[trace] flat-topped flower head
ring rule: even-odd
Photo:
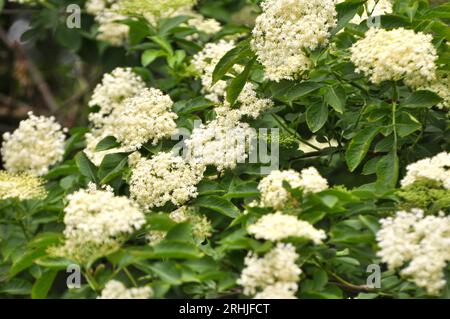
[[[47,193],[44,187],[44,180],[38,177],[24,173],[19,174],[4,172],[6,171],[0,171],[0,199],[3,200],[11,198],[15,198],[21,200],[37,199],[41,199],[45,197]]]
[[[124,284],[116,280],[110,280],[105,286],[101,292],[101,294],[97,299],[150,299],[153,295],[153,290],[149,287],[144,287],[126,288]]]
[[[29,118],[20,122],[19,127],[12,133],[4,133],[1,151],[5,169],[9,172],[15,173],[18,172],[25,172],[36,175],[43,175],[47,173],[50,167],[63,159],[64,151],[65,136],[63,128],[56,121],[54,117],[35,116],[32,112],[28,114]]]
[[[196,185],[202,178],[205,167],[199,164],[186,162],[182,157],[173,154],[169,152],[162,152],[150,159],[141,159],[133,169],[129,183],[131,196],[137,203],[146,209],[163,206],[167,203],[170,202],[178,206],[197,196],[197,190]]]
[[[362,72],[368,77],[372,83],[377,84],[389,80],[396,81],[403,80],[406,85],[415,88],[419,87],[436,78],[436,63],[437,57],[436,50],[433,45],[431,35],[400,28],[389,30],[377,28],[370,28],[362,39],[359,40],[350,48],[351,54],[350,60],[356,65],[356,72]]]
[[[336,25],[336,19],[335,0],[266,0],[261,3],[263,13],[257,18],[253,32],[252,47],[265,70],[265,77],[270,80],[277,81],[284,79],[292,80],[300,76],[311,67],[311,62],[307,54],[307,50],[313,50],[322,45],[326,44],[330,35],[330,29]]]

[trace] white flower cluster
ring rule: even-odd
[[[150,287],[146,287],[132,288],[128,289],[120,282],[115,280],[111,280],[107,282],[98,299],[150,299],[153,295],[153,291]]]
[[[45,197],[47,193],[43,185],[45,181],[35,176],[26,174],[27,173],[18,174],[8,173],[4,171],[0,171],[0,200],[4,200],[10,198],[16,198],[20,200],[37,199],[41,199]]]
[[[133,151],[139,148],[145,143],[149,141],[156,144],[161,138],[171,136],[176,130],[175,120],[177,116],[171,109],[173,103],[169,96],[157,89],[145,87],[145,82],[128,68],[117,68],[110,74],[105,74],[101,83],[97,86],[89,103],[91,107],[96,106],[100,108],[98,112],[90,114],[89,118],[95,127],[91,133],[86,134],[87,143],[86,154],[95,164],[99,164],[106,154],[123,151]],[[96,153],[95,148],[98,142],[108,136],[113,136],[121,143],[121,147]]]
[[[283,186],[283,182],[288,182],[292,188],[297,188],[301,187],[305,193],[311,193],[323,191],[328,188],[328,181],[322,177],[314,167],[310,167],[305,169],[304,169],[299,173],[293,170],[285,170],[283,171],[275,170],[261,180],[258,186],[258,188],[261,193],[261,205],[264,207],[272,207],[275,209],[282,209],[291,198],[291,196],[287,190]]]
[[[274,81],[296,78],[310,68],[311,64],[305,50],[313,50],[319,46],[327,43],[330,35],[329,30],[336,25],[336,19],[335,0],[265,0],[262,4],[263,13],[257,18],[253,34],[252,46],[258,57],[259,62],[265,67],[265,77]]]
[[[167,202],[171,202],[175,205],[179,206],[198,195],[196,185],[203,178],[204,166],[194,163],[188,163],[184,161],[182,157],[169,153],[162,152],[150,159],[142,159],[132,170],[130,181],[130,193],[133,199],[143,207],[147,209],[151,208],[164,206]]]
[[[115,109],[119,108],[123,101],[128,98],[132,97],[136,95],[145,88],[145,84],[142,79],[129,68],[124,68],[118,67],[111,72],[104,74],[101,82],[95,88],[89,103],[90,107],[98,106],[100,108],[98,112],[89,114],[90,121],[99,127],[103,126],[106,123],[104,118],[111,114]]]
[[[442,152],[431,158],[426,158],[418,161],[407,166],[406,170],[407,170],[406,176],[401,180],[401,185],[404,187],[412,184],[419,179],[423,178],[436,181],[442,184],[445,189],[450,189],[450,153]]]
[[[225,100],[222,106],[216,107],[215,111],[218,117],[230,123],[237,123],[242,117],[246,116],[255,119],[263,112],[268,109],[274,105],[273,100],[264,98],[259,98],[256,91],[256,86],[251,83],[246,83],[242,91],[237,99],[238,104],[238,108],[231,108],[231,105]]]
[[[159,90],[154,88],[146,88],[137,95],[124,101],[122,106],[113,118],[114,136],[127,150],[135,150],[141,147],[146,142],[151,140],[154,145],[161,139],[165,137],[169,137],[176,132],[176,124],[177,114],[171,111],[173,103],[170,97]]]
[[[440,290],[444,287],[446,283],[443,272],[450,258],[450,216],[444,216],[441,211],[440,216],[424,216],[424,212],[419,209],[414,209],[410,212],[401,211],[396,213],[395,217],[391,217],[381,220],[382,229],[377,233],[377,239],[380,249],[378,254],[382,259],[392,269],[401,267],[406,264],[408,265],[402,269],[400,273],[403,277],[411,278],[417,286],[425,288],[429,294],[438,294]]]
[[[222,171],[226,169],[234,169],[238,163],[244,163],[251,149],[251,141],[256,138],[256,132],[246,123],[238,122],[233,125],[217,119],[210,122],[205,125],[203,124],[193,130],[189,139],[185,141],[188,153],[187,156],[190,161],[196,162],[205,165],[215,165],[218,171]]]
[[[356,14],[350,22],[355,24],[359,24],[370,17],[375,17],[384,15],[389,14],[393,12],[393,5],[392,0],[368,0],[364,7],[364,12],[360,15]],[[344,2],[343,0],[338,2]]]
[[[202,90],[206,95],[205,97],[218,104],[225,94],[226,86],[226,81],[220,80],[213,85],[212,75],[216,65],[227,52],[234,48],[234,41],[229,41],[221,40],[216,43],[207,43],[204,48],[193,57],[192,64],[195,69],[200,75],[203,89]]]
[[[436,66],[435,62],[437,59],[436,50],[432,43],[432,36],[421,32],[416,33],[412,30],[407,30],[403,28],[399,28],[391,30],[386,30],[378,28],[370,28],[366,33],[364,38],[357,41],[351,48],[351,61],[356,65],[356,72],[363,72],[374,84],[378,84],[383,81],[390,80],[398,81],[403,79],[406,85],[414,88],[419,87],[435,79],[436,73]]]
[[[9,0],[9,2],[12,2],[22,4],[34,5],[40,3],[44,1],[45,0]]]
[[[300,220],[295,216],[284,214],[281,212],[276,212],[276,213],[265,215],[256,222],[248,227],[248,232],[256,237],[254,238],[275,241],[279,241],[291,237],[300,237],[311,240],[316,244],[322,243],[322,240],[326,238],[326,234],[323,230],[319,230],[306,221]]]
[[[269,295],[273,298],[283,298],[287,296],[295,299],[294,295],[298,288],[299,277],[302,272],[296,263],[298,256],[293,245],[278,243],[277,246],[270,251],[263,257],[260,258],[251,251],[247,256],[244,261],[245,266],[238,281],[239,285],[243,286],[243,291],[245,295],[254,295],[258,293],[257,297],[262,298]]]
[[[9,172],[15,173],[18,172],[25,172],[37,175],[43,175],[47,173],[50,166],[55,164],[63,159],[65,138],[64,131],[61,126],[56,122],[54,117],[35,116],[32,112],[28,114],[29,118],[20,122],[19,127],[12,133],[4,133],[1,151],[5,169]]]
[[[119,240],[124,236],[128,235],[141,228],[145,221],[144,215],[136,204],[126,197],[122,196],[115,196],[111,189],[101,190],[96,189],[95,185],[90,184],[89,189],[82,189],[74,193],[67,196],[68,203],[65,209],[64,222],[66,226],[64,233],[65,237],[70,241],[91,242],[101,244],[107,244]]]
[[[86,11],[90,14],[94,15],[96,21],[99,25],[98,30],[97,39],[103,41],[110,43],[113,46],[120,46],[124,44],[129,34],[129,26],[118,22],[125,19],[127,17],[119,13],[118,14],[120,0],[89,0],[85,5]]]

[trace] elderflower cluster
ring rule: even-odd
[[[1,151],[5,169],[9,172],[15,173],[18,172],[27,172],[36,175],[45,175],[50,167],[63,159],[65,138],[64,131],[61,126],[56,122],[54,117],[35,116],[32,112],[28,113],[29,118],[20,122],[19,127],[12,133],[4,133]]]
[[[406,175],[401,181],[402,188],[403,187],[410,185],[420,179],[426,179],[435,181],[440,183],[446,189],[450,189],[450,153],[446,152],[442,152],[431,158],[426,158],[418,161],[407,166],[406,171]]]
[[[124,68],[118,67],[111,72],[104,74],[101,82],[95,88],[89,103],[90,107],[98,106],[100,111],[90,114],[89,118],[92,123],[97,126],[102,126],[104,123],[104,118],[111,114],[115,109],[119,108],[123,101],[128,98],[135,96],[141,91],[145,89],[145,84],[142,79],[129,68]]]
[[[269,295],[274,298],[283,298],[288,295],[295,299],[294,295],[298,288],[299,277],[302,272],[296,263],[298,256],[293,245],[278,243],[276,247],[271,250],[265,256],[260,258],[256,254],[249,252],[244,261],[245,266],[238,281],[239,285],[243,286],[243,291],[245,295],[254,295],[260,293],[256,296],[260,298]]]
[[[119,7],[120,0],[89,0],[85,5],[86,11],[90,14],[95,16],[95,21],[99,24],[97,38],[99,40],[107,42],[113,46],[119,46],[123,45],[127,38],[129,33],[129,26],[128,26],[117,21],[123,20],[127,17],[118,12],[120,5]]]
[[[330,35],[329,30],[336,25],[336,19],[335,0],[266,0],[261,4],[263,12],[256,20],[251,44],[258,57],[258,61],[265,67],[265,77],[270,80],[277,81],[284,79],[295,79],[311,67],[311,62],[307,55],[306,50],[313,50],[319,46],[327,43]]]
[[[145,89],[145,82],[129,68],[121,68],[119,67],[108,73],[103,76],[102,82],[97,85],[89,102],[89,107],[98,107],[99,111],[89,114],[89,120],[94,126],[91,132],[87,133],[85,136],[87,144],[84,151],[89,158],[94,164],[99,165],[106,154],[108,154],[128,151],[130,149],[122,145],[123,146],[101,151],[96,151],[97,144],[103,139],[108,136],[114,136],[116,132],[117,123],[122,122],[122,114],[124,101],[137,95]]]
[[[114,136],[117,141],[121,143],[120,151],[133,151],[138,149],[145,143],[149,141],[155,144],[162,138],[171,136],[176,130],[176,125],[175,121],[177,114],[171,111],[173,103],[170,97],[159,90],[154,88],[145,88],[138,78],[133,76],[131,70],[116,69],[117,73],[116,75],[105,77],[102,85],[98,86],[90,105],[100,105],[100,111],[96,113],[91,114],[90,119],[94,124],[94,131],[87,135],[88,143],[88,149],[86,153],[97,161],[103,157],[100,155],[94,155],[96,143],[108,136]],[[132,79],[131,84],[136,84],[135,88],[128,87],[128,82],[126,88],[118,89],[116,95],[107,93],[128,77]]]
[[[0,200],[3,200],[11,198],[16,198],[20,200],[41,199],[45,197],[47,193],[43,185],[44,181],[40,178],[24,173],[20,174],[16,174],[10,173],[4,171],[0,171]]]
[[[74,193],[67,196],[68,204],[64,210],[65,214],[64,219],[65,227],[64,234],[67,239],[80,240],[102,244],[114,241],[139,229],[145,222],[144,214],[140,211],[139,207],[126,197],[120,196],[115,196],[111,189],[101,190],[96,189],[95,185],[90,184],[89,189],[82,189]]]
[[[150,299],[153,295],[153,291],[150,287],[146,287],[132,288],[128,289],[120,282],[115,280],[111,280],[107,282],[98,299]]]
[[[150,159],[142,159],[132,170],[130,181],[130,193],[132,197],[138,204],[147,209],[155,207],[160,207],[171,201],[176,206],[182,205],[190,199],[197,197],[197,191],[196,184],[203,178],[203,174],[205,167],[196,163],[188,163],[184,161],[182,157],[169,153],[162,152]]]
[[[258,188],[261,193],[261,205],[264,207],[272,207],[275,209],[282,209],[291,198],[290,194],[283,186],[283,182],[287,182],[292,188],[302,188],[305,193],[313,193],[322,191],[328,188],[328,181],[322,177],[314,167],[310,167],[305,169],[304,169],[299,173],[293,170],[287,170],[283,171],[275,170],[261,180],[258,186]]]
[[[38,4],[44,1],[45,0],[9,0],[9,2],[12,2],[22,4],[33,5]]]
[[[403,28],[399,28],[391,30],[386,30],[378,28],[370,28],[366,33],[364,38],[360,39],[351,47],[351,61],[356,65],[356,72],[363,72],[374,84],[378,84],[383,81],[390,80],[396,81],[403,80],[406,85],[414,88],[419,87],[435,79],[436,73],[436,66],[435,62],[437,59],[436,50],[432,43],[432,36],[421,32],[416,33],[412,30],[407,30]]]
[[[117,114],[113,114],[113,136],[125,147],[129,150],[135,150],[141,147],[145,143],[150,140],[154,146],[161,138],[169,137],[176,132],[176,124],[177,114],[171,111],[173,103],[170,97],[159,90],[154,88],[146,88],[137,95],[124,101],[121,107],[117,110]]]
[[[444,216],[442,211],[439,216],[424,216],[424,212],[419,209],[412,209],[411,212],[402,211],[397,212],[395,216],[381,220],[382,229],[377,233],[377,239],[380,250],[378,254],[382,259],[392,269],[408,265],[399,272],[403,276],[409,278],[418,286],[426,289],[429,294],[438,294],[440,290],[444,287],[446,283],[443,272],[450,260],[450,216]]]
[[[126,240],[126,237],[142,227],[145,223],[145,218],[143,213],[139,210],[138,206],[126,197],[122,196],[115,196],[110,188],[103,190],[98,190],[94,184],[90,184],[88,189],[82,189],[74,193],[67,196],[68,204],[64,210],[65,213],[64,220],[66,227],[64,231],[65,239],[62,245],[51,247],[47,250],[48,254],[52,256],[68,258],[81,264],[85,265],[120,248],[121,244]]]
[[[246,83],[242,91],[237,99],[238,108],[231,108],[231,105],[225,100],[222,106],[214,108],[218,117],[230,123],[237,123],[242,117],[246,116],[255,119],[263,112],[273,106],[274,104],[272,100],[258,97],[256,90],[256,86],[251,83]]]
[[[187,147],[189,160],[200,163],[204,165],[215,165],[218,171],[222,171],[226,169],[234,169],[238,163],[244,163],[251,149],[251,141],[255,139],[256,135],[255,131],[246,123],[237,122],[236,124],[228,124],[216,119],[205,125],[203,124],[193,130],[191,136],[185,143]]]
[[[227,52],[234,48],[234,42],[232,41],[221,40],[216,43],[207,43],[204,48],[193,57],[192,64],[195,70],[199,73],[203,87],[202,92],[206,94],[205,97],[218,104],[225,94],[226,86],[226,81],[220,80],[213,85],[212,75],[216,65]]]
[[[306,221],[300,220],[295,216],[283,214],[282,212],[276,212],[276,213],[265,215],[256,222],[248,227],[248,232],[256,237],[254,238],[275,241],[279,241],[291,237],[300,237],[311,240],[316,244],[322,243],[322,240],[326,238],[326,234],[323,230],[319,230]]]

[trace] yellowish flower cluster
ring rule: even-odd
[[[407,170],[406,176],[401,180],[401,185],[404,187],[412,184],[419,179],[423,178],[433,180],[438,182],[442,184],[445,189],[450,189],[450,153],[446,152],[442,152],[431,158],[426,158],[418,161],[407,166],[406,170]]]
[[[197,212],[195,212],[187,206],[183,206],[170,213],[170,218],[178,223],[186,222],[190,222],[192,226],[192,231],[194,236],[202,240],[212,235],[212,227],[211,223],[207,218],[207,217]]]
[[[132,170],[130,181],[130,194],[135,201],[145,209],[164,206],[166,203],[171,202],[175,205],[180,206],[189,200],[197,196],[197,189],[195,185],[202,179],[205,166],[194,163],[188,163],[184,161],[182,157],[169,153],[162,152],[150,159],[142,159]]]
[[[275,209],[282,209],[291,198],[290,194],[283,186],[283,182],[287,182],[292,188],[303,188],[304,193],[311,193],[323,191],[328,188],[328,181],[322,177],[314,167],[310,167],[303,170],[299,173],[293,170],[286,170],[284,171],[274,170],[267,176],[260,181],[258,188],[261,193],[261,205],[264,207],[272,207]]]
[[[256,237],[254,238],[275,241],[279,241],[291,237],[299,237],[311,240],[316,244],[322,243],[322,240],[326,238],[326,234],[323,230],[319,230],[306,221],[300,220],[295,216],[284,214],[281,212],[276,212],[276,213],[264,215],[255,223],[248,227],[248,232]]]
[[[149,287],[143,287],[133,288],[127,289],[121,282],[114,280],[110,280],[112,281],[107,282],[98,299],[150,299],[153,295],[153,290]]]
[[[378,84],[383,81],[390,80],[396,81],[403,80],[406,85],[415,88],[420,87],[435,79],[436,75],[436,66],[435,62],[437,59],[436,50],[432,43],[432,36],[421,32],[416,33],[412,30],[407,30],[403,28],[399,28],[391,30],[386,30],[378,28],[370,28],[366,33],[364,38],[359,40],[350,48],[351,54],[351,61],[356,65],[356,72],[363,72],[374,84]]]
[[[382,229],[377,233],[377,239],[380,249],[378,254],[382,259],[392,269],[399,268],[406,265],[400,272],[403,277],[410,278],[418,286],[426,289],[429,294],[437,294],[446,284],[443,271],[450,260],[450,217],[445,215],[441,212],[439,216],[424,216],[424,212],[419,209],[414,209],[410,212],[400,211],[393,217],[386,218],[381,220]]]
[[[25,173],[19,174],[14,174],[3,171],[0,171],[0,199],[3,200],[11,198],[16,198],[20,200],[41,199],[45,197],[47,193],[43,185],[44,181],[40,178]]]
[[[28,115],[29,118],[20,122],[19,127],[12,133],[5,133],[3,136],[3,141],[1,150],[4,166],[8,172],[16,173],[17,172],[25,172],[37,175],[45,175],[50,167],[63,159],[65,138],[64,131],[61,126],[56,122],[54,117],[35,116],[31,111]]]
[[[295,79],[311,67],[311,62],[306,52],[308,50],[313,50],[319,46],[327,43],[330,35],[329,30],[336,25],[336,19],[335,0],[265,0],[261,5],[264,12],[257,18],[253,34],[252,46],[258,57],[259,62],[265,67],[265,77],[270,80],[277,81],[284,79]]]
[[[242,286],[245,295],[256,295],[259,299],[269,295],[273,298],[283,298],[287,296],[291,298],[295,298],[295,294],[298,288],[299,275],[303,272],[297,265],[296,261],[299,257],[293,245],[278,243],[277,246],[270,251],[263,257],[260,258],[251,251],[244,260],[245,267],[242,271],[240,278],[238,280],[238,284]]]
[[[192,7],[198,1],[194,0],[121,0],[120,3],[119,11],[124,14],[133,15],[139,14],[144,16],[150,14],[156,17],[172,15],[170,14],[180,8]]]

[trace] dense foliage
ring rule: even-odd
[[[50,41],[60,50],[68,50],[81,61],[105,72],[84,106],[82,125],[64,131],[54,118],[30,115],[16,131],[3,135],[2,156],[4,171],[0,171],[0,297],[103,298],[383,298],[450,297],[450,235],[449,72],[450,4],[431,6],[425,0],[282,0],[248,1],[240,0],[182,1],[131,0],[113,1],[38,0],[17,2],[34,10],[29,30],[22,37],[38,46]],[[83,8],[80,28],[68,28],[66,7],[74,2]],[[82,273],[81,286],[69,289],[66,280],[73,272],[78,264]],[[258,140],[259,148],[247,140],[238,148],[243,136]]]

